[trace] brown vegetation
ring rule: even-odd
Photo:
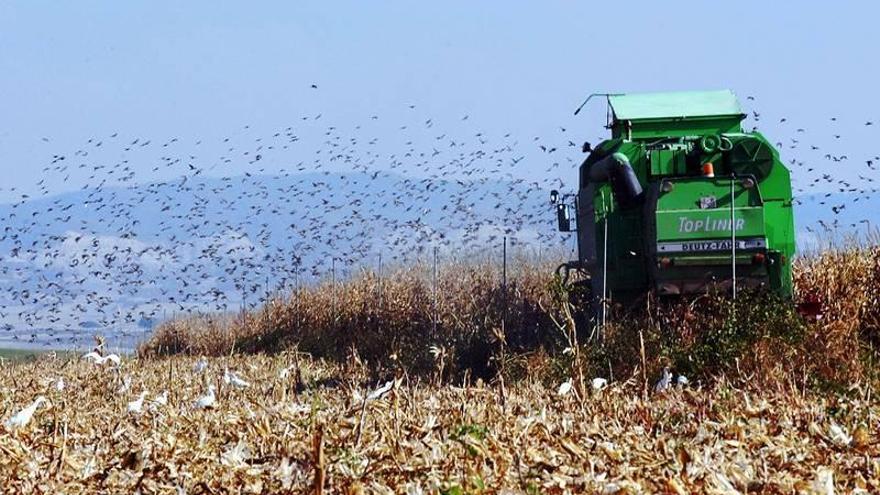
[[[377,384],[366,380],[370,372],[361,364],[338,365],[287,351],[271,356],[212,357],[202,371],[194,371],[195,358],[124,359],[119,369],[86,361],[45,358],[29,364],[0,365],[0,418],[4,422],[40,395],[48,398],[27,425],[12,429],[0,424],[0,475],[5,493],[499,493],[851,493],[878,493],[878,400],[866,388],[853,388],[847,396],[738,388],[723,379],[706,388],[691,387],[644,395],[638,378],[615,381],[600,390],[578,386],[560,396],[556,386],[525,378],[504,389],[475,381],[458,386],[438,386],[403,377],[388,384],[386,394],[365,400]],[[210,410],[193,407],[210,384],[216,386],[216,402]],[[252,384],[238,389],[220,379],[228,367]],[[147,391],[141,412],[127,412],[128,405]],[[167,389],[167,404],[154,401]],[[64,379],[64,390],[56,390],[59,377]]]
[[[430,272],[416,266],[380,280],[368,272],[343,283],[304,290],[250,314],[222,319],[205,317],[169,322],[140,351],[140,357],[102,366],[80,358],[45,356],[31,363],[0,364],[0,478],[11,492],[272,493],[735,493],[872,493],[880,491],[877,430],[878,406],[873,369],[880,317],[880,248],[852,248],[798,260],[796,281],[800,297],[822,296],[824,317],[814,322],[801,320],[790,306],[760,293],[742,293],[735,303],[711,295],[688,301],[647,301],[643,310],[614,315],[600,342],[577,343],[563,289],[549,267],[526,262],[513,271],[506,289],[492,269],[465,264],[445,267],[439,278],[435,311]],[[664,365],[689,376],[692,384],[655,392],[652,387]],[[40,396],[47,397],[28,424],[14,428],[8,420]],[[213,408],[194,407],[211,385],[217,390]],[[225,369],[233,370],[250,385],[223,380]],[[140,412],[129,410],[138,397],[145,397]],[[204,362],[186,354],[215,354]]]
[[[574,348],[567,293],[553,274],[552,263],[522,260],[514,264],[504,288],[498,268],[469,262],[442,265],[435,284],[430,267],[420,266],[398,269],[380,278],[369,270],[337,284],[324,283],[275,298],[256,311],[234,315],[205,315],[175,320],[162,325],[138,351],[145,356],[176,354],[220,356],[232,353],[278,352],[292,347],[317,357],[345,362],[355,357],[368,363],[379,373],[403,367],[409,373],[460,379],[465,375],[491,377],[501,370],[513,377],[537,374],[554,379],[569,373],[576,356],[582,373],[627,377],[641,367],[645,376],[654,376],[665,365],[694,378],[736,377],[763,384],[792,381],[803,387],[848,384],[871,377],[880,337],[880,248],[854,246],[800,258],[795,265],[795,283],[799,301],[821,300],[821,319],[807,322],[796,314],[793,305],[763,293],[741,293],[736,303],[711,294],[689,301],[647,301],[641,310],[626,313],[614,311],[600,344],[582,342]]]

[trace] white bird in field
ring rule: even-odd
[[[106,356],[102,356],[95,351],[91,351],[83,356],[83,359],[89,360],[96,364],[101,365],[108,361],[112,362],[115,366],[119,366],[121,362],[121,358],[117,354],[113,353]]]
[[[818,495],[834,495],[835,491],[834,472],[826,468],[820,468],[815,477],[810,487],[811,491],[809,492]]]
[[[232,385],[239,388],[245,388],[250,386],[250,383],[244,380],[233,372],[230,372],[227,367],[224,371],[223,379],[224,383]]]
[[[204,359],[200,359],[199,361],[194,364],[193,371],[196,373],[200,373],[204,372],[207,368],[208,366],[208,362]]]
[[[380,387],[374,390],[367,395],[367,401],[370,401],[378,399],[382,397],[393,389],[394,385],[394,380],[390,380]]]
[[[593,391],[599,391],[605,388],[608,383],[606,379],[601,377],[597,377],[592,379],[591,384]]]
[[[64,390],[65,386],[65,381],[64,383],[63,377],[59,377],[55,384],[55,389],[60,392]]]
[[[168,399],[168,391],[164,390],[163,392],[152,399],[153,406],[163,406],[167,405]]]
[[[127,406],[127,412],[130,413],[140,414],[142,411],[144,400],[148,393],[149,392],[143,391],[136,400],[128,403]]]
[[[666,390],[670,387],[672,380],[672,374],[667,366],[663,368],[662,376],[655,386],[655,392],[662,392]]]
[[[32,418],[40,404],[49,401],[43,396],[38,396],[34,402],[11,417],[5,422],[6,429],[14,429],[26,426]]]
[[[279,371],[278,378],[283,380],[288,378],[290,372],[295,366],[296,365],[292,365]]]
[[[834,443],[841,446],[848,446],[853,440],[851,436],[840,426],[836,422],[831,422],[829,429],[829,436]]]
[[[557,390],[557,396],[564,396],[571,392],[573,385],[573,378],[569,378],[560,384]]]
[[[738,494],[741,492],[738,491],[727,477],[727,476],[719,472],[714,473],[715,483],[715,488],[721,493],[726,494]]]
[[[132,380],[130,376],[125,376],[122,380],[121,386],[117,389],[116,393],[118,394],[122,394],[126,392],[130,389],[132,381]]]
[[[103,361],[98,364],[103,364],[103,362],[107,362],[108,361],[112,362],[115,366],[119,366],[121,364],[121,360],[120,356],[114,353],[112,353],[105,356],[104,355]]]
[[[102,360],[102,356],[98,353],[94,351],[90,351],[82,356],[82,359],[88,360],[92,360],[93,362],[97,362]]]
[[[678,375],[676,379],[676,383],[681,387],[685,387],[689,384],[689,380],[686,376],[682,375]]]
[[[208,387],[208,393],[201,397],[196,401],[195,406],[198,410],[199,409],[213,408],[215,404],[216,400],[215,394],[215,390],[213,385]]]

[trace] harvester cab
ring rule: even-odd
[[[652,291],[662,295],[697,294],[713,289],[736,291],[738,287],[765,287],[785,297],[792,297],[792,259],[795,249],[790,175],[773,146],[758,132],[745,132],[740,125],[745,117],[733,92],[722,91],[607,95],[610,138],[594,147],[584,146],[590,153],[579,169],[578,194],[567,197],[552,191],[560,231],[576,231],[579,258],[563,266],[586,273],[593,300],[626,302]]]

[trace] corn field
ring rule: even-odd
[[[575,339],[566,290],[554,276],[555,263],[526,258],[513,262],[505,281],[496,267],[481,263],[458,262],[442,266],[435,277],[430,266],[403,267],[381,277],[368,270],[344,281],[300,289],[274,298],[258,310],[230,315],[204,315],[173,320],[159,327],[139,351],[142,356],[183,354],[217,356],[239,353],[272,353],[294,348],[317,357],[344,363],[356,355],[378,372],[404,367],[409,374],[457,380],[469,375],[489,379],[503,372],[519,376],[550,373],[555,380],[571,366],[572,348],[579,344],[584,359],[577,363],[593,374],[625,376],[640,367],[648,374],[657,374],[665,365],[706,378],[734,373],[769,383],[787,379],[809,380],[816,384],[847,384],[872,378],[874,357],[880,343],[880,248],[854,245],[797,259],[795,269],[796,303],[818,299],[820,319],[806,322],[795,313],[792,302],[779,301],[764,293],[742,293],[736,306],[725,298],[708,295],[693,301],[646,301],[642,310],[631,312],[612,310],[601,345]]]
[[[218,357],[198,364],[195,358],[123,359],[120,366],[47,357],[33,363],[3,366],[1,412],[5,420],[40,394],[47,398],[27,425],[0,429],[0,471],[4,491],[22,493],[738,493],[876,493],[880,488],[880,448],[877,443],[878,403],[868,388],[857,385],[835,399],[787,387],[776,390],[748,390],[721,379],[709,387],[674,386],[660,392],[645,392],[638,374],[605,384],[573,379],[566,388],[526,378],[506,387],[479,380],[446,386],[399,375],[371,383],[365,364],[355,361],[343,367],[288,351],[272,356]],[[196,406],[211,385],[217,390],[212,405],[202,408]],[[222,380],[227,368],[248,385]]]
[[[277,297],[255,312],[222,316],[205,316],[167,322],[135,355],[44,355],[31,362],[4,362],[0,368],[0,477],[4,491],[23,493],[669,493],[877,493],[880,489],[880,408],[876,396],[876,348],[880,327],[880,248],[855,246],[798,259],[795,279],[799,300],[820,301],[819,318],[801,319],[789,303],[768,299],[766,293],[742,294],[735,303],[709,295],[690,301],[645,300],[645,309],[626,313],[615,309],[600,342],[578,340],[564,287],[552,276],[552,265],[528,260],[512,265],[506,281],[484,265],[464,263],[444,266],[435,277],[425,266],[400,269],[380,278],[370,271],[336,284],[319,285]]]

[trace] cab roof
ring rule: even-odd
[[[660,119],[702,117],[739,116],[743,113],[734,93],[728,90],[698,91],[641,93],[610,95],[608,99],[615,120],[624,120],[635,121],[649,119]]]
[[[719,91],[697,91],[662,93],[642,93],[609,95],[608,99],[612,120],[609,125],[613,138],[622,138],[630,140],[644,140],[673,137],[742,132],[741,121],[745,117],[734,93],[729,90]]]

